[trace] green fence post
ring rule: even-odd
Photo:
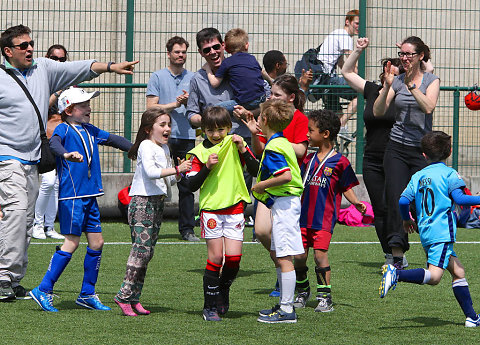
[[[357,94],[357,119],[356,142],[356,154],[355,171],[360,174],[364,173],[363,172],[363,165],[364,143],[364,123],[363,119],[364,107],[364,99],[363,94]],[[359,37],[366,37],[366,29],[367,25],[366,21],[367,15],[367,0],[360,0],[359,3],[360,24],[359,25]],[[365,52],[362,52],[358,64],[358,72],[360,77],[365,78],[366,66]]]
[[[134,37],[134,17],[135,15],[134,10],[135,0],[127,0],[126,23],[126,61],[133,61],[133,51],[134,47],[133,43]],[[129,140],[131,140],[132,123],[133,103],[133,88],[129,87],[125,89],[125,98],[124,121],[124,137]],[[124,153],[124,157],[123,172],[130,172],[131,168],[131,162],[128,158],[126,153]],[[130,84],[132,83],[133,79],[132,75],[126,75],[125,83]]]
[[[460,92],[458,88],[454,91],[453,113],[454,111],[453,118],[453,143],[452,152],[452,167],[456,170],[458,171],[458,160],[459,138],[459,106]]]

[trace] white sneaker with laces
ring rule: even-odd
[[[46,237],[54,239],[63,239],[66,238],[62,235],[58,233],[53,229],[55,228],[48,227],[45,232]]]
[[[33,227],[32,237],[36,239],[46,239],[46,236],[44,230],[43,225],[39,224],[34,224]]]

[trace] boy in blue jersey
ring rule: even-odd
[[[59,181],[59,198],[58,213],[61,233],[65,236],[64,244],[53,254],[47,271],[40,285],[29,293],[36,303],[45,311],[59,312],[52,304],[53,296],[53,287],[67,265],[78,246],[82,232],[86,234],[88,245],[84,261],[84,276],[81,291],[76,301],[77,305],[90,309],[103,310],[111,310],[108,306],[102,304],[95,292],[95,285],[97,281],[103,245],[104,241],[101,233],[100,214],[96,197],[104,194],[102,186],[98,145],[105,145],[128,151],[132,144],[124,138],[106,132],[90,124],[90,99],[99,95],[99,92],[89,93],[79,88],[69,88],[60,95],[58,105],[59,111],[64,122],[57,126],[50,141],[50,147],[57,157],[57,169]]]
[[[454,169],[447,167],[444,161],[451,155],[451,136],[439,131],[434,131],[425,135],[420,142],[425,157],[429,163],[427,167],[414,174],[406,188],[402,194],[399,202],[401,215],[403,219],[403,226],[406,232],[412,233],[418,230],[422,245],[426,253],[428,269],[423,268],[404,270],[398,270],[392,265],[384,265],[384,272],[379,291],[382,299],[390,289],[394,290],[398,281],[419,284],[437,285],[440,281],[446,268],[452,276],[452,287],[455,296],[466,317],[465,327],[480,327],[480,317],[474,310],[467,282],[465,278],[465,271],[453,249],[453,244],[456,239],[456,218],[454,214],[454,203],[461,205],[473,205],[480,204],[480,197],[464,194],[465,183]],[[409,203],[415,202],[418,226],[409,216]]]
[[[298,321],[293,305],[295,286],[295,272],[293,264],[293,256],[304,252],[299,224],[300,212],[300,199],[303,189],[299,166],[292,145],[283,135],[283,131],[291,121],[294,111],[293,106],[281,100],[270,100],[260,105],[261,112],[259,119],[259,124],[266,137],[267,141],[261,160],[256,183],[251,189],[254,197],[271,209],[272,217],[272,234],[270,254],[275,263],[280,290],[280,303],[270,309],[264,309],[259,312],[260,316],[257,320],[264,323],[294,323]]]

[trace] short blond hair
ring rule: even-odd
[[[276,132],[281,132],[289,125],[292,120],[295,109],[293,105],[282,100],[273,99],[265,102],[260,105],[261,115],[266,121],[266,124],[268,127]]]
[[[245,45],[249,42],[247,33],[244,29],[236,28],[228,31],[225,36],[225,47],[228,53],[232,53],[231,54],[245,51]]]

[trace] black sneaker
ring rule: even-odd
[[[185,240],[191,242],[198,242],[201,240],[193,233],[188,233],[182,237],[184,241]]]
[[[19,285],[17,286],[12,288],[15,294],[15,298],[18,300],[32,299],[32,298],[29,294],[29,293],[23,286]]]
[[[15,298],[15,293],[12,288],[11,283],[12,282],[6,281],[0,281],[0,301],[5,301],[14,300]]]

